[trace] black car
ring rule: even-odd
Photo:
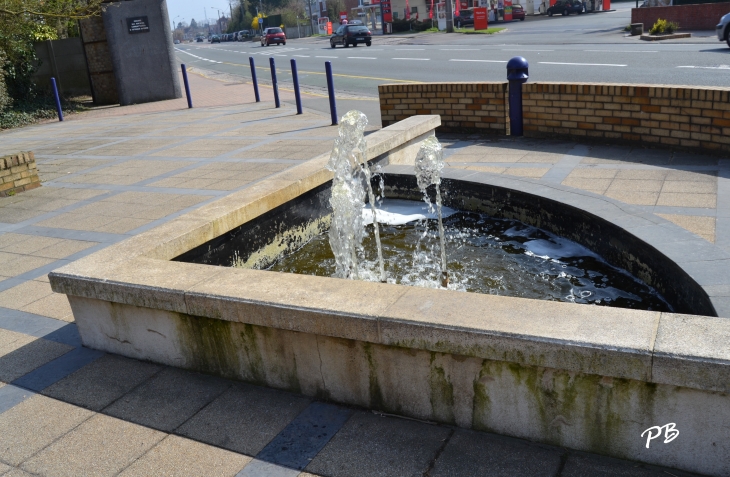
[[[461,28],[465,26],[474,26],[474,18],[473,11],[469,10],[460,10],[459,15],[455,15],[453,20],[454,24],[457,28]]]
[[[552,16],[554,14],[559,13],[565,16],[569,15],[571,13],[583,13],[583,4],[581,0],[557,0],[555,4],[548,8],[547,11],[548,16]]]
[[[371,46],[372,38],[370,30],[365,25],[355,25],[347,24],[339,27],[332,35],[330,39],[331,48],[335,48],[338,44],[347,48],[351,45],[356,46],[361,43],[364,43],[367,47]]]
[[[211,43],[221,43],[221,40],[219,36],[217,35],[213,35],[211,38]]]

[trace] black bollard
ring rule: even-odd
[[[57,86],[56,79],[52,76],[51,82],[53,93],[56,105],[57,113],[60,121],[64,121],[63,114],[59,94]]]
[[[507,66],[508,72],[507,77],[509,84],[509,105],[510,127],[510,134],[513,136],[523,136],[523,118],[522,95],[522,84],[528,80],[528,63],[526,59],[522,57],[514,57],[508,61]]]
[[[280,107],[280,103],[278,91],[278,85],[277,81],[275,65],[275,61],[273,57],[270,57],[270,64],[273,90],[275,102],[275,107],[278,108]]]
[[[253,85],[255,97],[255,102],[260,102],[260,98],[258,86],[257,81],[256,71],[255,68],[254,59],[253,57],[249,57],[250,66]]]
[[[335,97],[332,71],[331,62],[327,61],[325,63],[326,75],[328,91],[331,114],[332,125],[338,125],[338,122]]]
[[[297,114],[300,115],[303,113],[300,93],[297,68],[295,59],[290,59],[293,81],[295,98],[296,102],[297,110]]]
[[[187,75],[186,66],[185,64],[181,64],[182,73],[187,100],[188,106],[189,108],[193,108],[191,96],[188,79]]]

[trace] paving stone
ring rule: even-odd
[[[20,469],[14,468],[7,473],[1,475],[4,477],[33,477],[33,474],[30,474]]]
[[[163,440],[121,473],[119,477],[133,477],[162,476],[178,477],[189,476],[193,477],[202,476],[218,477],[235,476],[252,458],[173,435],[170,435]]]
[[[22,284],[4,291],[0,293],[0,306],[13,309],[20,309],[25,306],[47,296],[53,293],[49,284],[40,283],[35,281],[29,281]]]
[[[106,414],[154,428],[169,432],[175,429],[193,416],[204,406],[211,402],[221,394],[230,386],[229,382],[213,377],[172,368],[166,368],[148,381],[120,399],[103,411]]]
[[[0,462],[0,475],[4,475],[7,472],[12,469],[9,465],[3,464],[5,463]],[[2,387],[2,385],[0,382],[0,387]]]
[[[93,415],[90,411],[53,399],[39,395],[35,395],[6,411],[0,415],[0,460],[12,465],[17,466],[68,432]]]
[[[364,412],[357,412],[353,416],[329,443],[306,468],[306,471],[327,475],[372,476],[392,476],[396,477],[421,476],[428,468],[430,463],[451,432],[448,428],[430,425],[410,420],[386,417]]]
[[[61,380],[44,390],[43,394],[69,403],[96,411],[100,411],[158,372],[162,367],[158,365],[113,355],[106,355]]]
[[[670,476],[683,477],[689,477],[696,474],[692,474],[674,469],[667,469],[631,462],[599,456],[580,453],[570,454],[560,475],[560,477],[666,477]]]
[[[430,472],[431,477],[465,477],[472,476],[509,477],[516,476],[545,477],[557,475],[563,450],[540,446],[509,438],[466,430],[456,430]]]
[[[52,293],[21,308],[21,310],[27,312],[49,317],[69,322],[73,322],[73,317],[71,307],[65,294]],[[47,283],[43,281],[39,283]]]
[[[30,336],[24,335],[9,343],[4,345],[0,345],[0,380],[7,382],[11,382],[18,378],[63,355],[73,349],[72,346]],[[1,329],[0,334],[13,333]]]
[[[96,414],[85,422],[22,464],[22,469],[32,473],[57,477],[77,477],[82,475],[107,476],[115,476],[154,446],[166,436],[164,433],[125,421],[100,414]],[[82,410],[87,414],[91,411]]]
[[[207,406],[177,430],[177,433],[193,439],[252,456],[257,454],[299,414],[309,405],[310,399],[288,393],[260,387],[241,384],[236,384]]]

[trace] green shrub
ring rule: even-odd
[[[665,31],[668,33],[673,33],[679,29],[679,24],[676,22],[667,22],[667,25]]]
[[[12,105],[12,99],[9,95],[7,90],[7,86],[5,80],[5,71],[4,67],[6,63],[6,57],[4,52],[0,49],[0,113]]]

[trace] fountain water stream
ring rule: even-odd
[[[373,223],[378,252],[380,281],[385,282],[386,278],[375,205],[374,195],[370,181],[371,174],[367,161],[367,143],[364,137],[364,131],[367,124],[367,117],[361,112],[352,109],[342,117],[338,131],[339,135],[335,140],[334,145],[327,168],[334,172],[332,192],[330,203],[333,209],[332,222],[329,234],[329,241],[336,260],[336,276],[343,278],[361,279],[357,253],[362,249],[362,242],[365,231],[363,219],[364,198],[366,187],[373,218]]]
[[[429,205],[429,210],[433,210],[433,206],[427,193],[427,188],[431,185],[435,185],[436,189],[436,209],[438,216],[438,223],[441,253],[441,286],[445,288],[448,287],[448,277],[443,223],[442,216],[442,203],[440,191],[441,176],[441,172],[444,167],[442,146],[435,136],[432,136],[423,141],[415,161],[415,170],[418,186],[423,193],[425,202]]]

